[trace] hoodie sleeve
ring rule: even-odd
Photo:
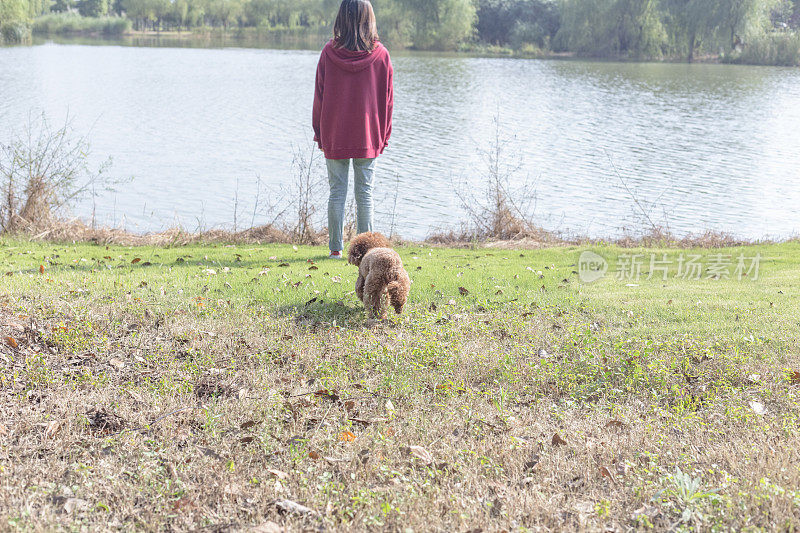
[[[314,140],[318,145],[321,150],[322,148],[321,131],[321,120],[322,104],[324,81],[324,50],[317,65],[315,89],[313,108],[312,124],[314,132]]]
[[[390,59],[389,58],[388,71],[388,94],[387,99],[386,122],[386,129],[384,137],[384,147],[387,146],[392,133],[392,125],[394,101],[393,78],[393,67]]]

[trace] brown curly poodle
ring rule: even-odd
[[[411,279],[403,267],[402,261],[398,253],[392,249],[390,241],[383,234],[370,232],[360,234],[354,238],[350,244],[348,259],[349,263],[359,267],[359,274],[356,284],[356,294],[375,318],[386,318],[386,310],[383,300],[383,293],[388,294],[388,299],[397,314],[401,313],[407,300],[411,285]]]

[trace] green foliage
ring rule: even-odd
[[[665,50],[666,35],[658,2],[654,0],[565,0],[562,9],[562,26],[556,38],[558,49],[574,51],[579,54],[606,57],[613,57],[626,55],[638,58],[647,57],[660,57]]]
[[[553,0],[480,0],[478,4],[476,30],[479,38],[485,42],[498,45],[511,43],[514,47],[519,48],[526,44],[534,44],[540,47],[545,47],[556,34],[560,26],[560,12],[557,3]]]
[[[372,0],[377,20],[379,33],[381,37],[382,41],[392,46],[399,47],[407,47],[412,45],[413,22],[408,15],[406,9],[395,0]]]
[[[668,25],[675,53],[685,55],[691,62],[698,52],[715,53],[721,49],[734,50],[748,39],[764,33],[767,27],[769,16],[778,3],[774,0],[665,0],[665,11],[669,21]]]
[[[749,40],[764,36],[770,25],[770,16],[781,7],[781,0],[563,0],[561,7],[562,24],[555,43],[556,49],[575,52],[581,55],[608,57],[658,58],[664,55],[672,57],[681,56],[691,61],[699,54],[716,54],[721,50],[731,51],[746,45]]]
[[[75,13],[52,13],[38,18],[33,22],[33,33],[44,35],[79,33],[85,33],[100,34],[108,36],[119,36],[131,29],[132,24],[128,19],[120,17],[105,17],[99,18],[83,17]]]
[[[471,0],[399,0],[413,23],[412,40],[416,48],[442,50],[455,48],[459,43],[471,36],[476,16],[476,9]]]
[[[749,64],[763,64],[785,66],[800,66],[800,33],[779,32],[757,37],[748,43],[740,53],[735,53],[725,58],[726,62]]]
[[[25,42],[30,37],[30,29],[27,24],[21,21],[0,22],[0,44],[6,43],[11,44],[17,44]]]
[[[380,37],[390,47],[435,50],[483,50],[487,53],[545,55],[551,52],[568,52],[582,56],[638,59],[685,58],[690,61],[699,56],[718,56],[729,62],[748,62],[784,65],[796,65],[796,38],[793,32],[800,28],[800,0],[373,0]],[[329,33],[341,0],[0,0],[0,42],[22,42],[28,37],[30,21],[45,12],[71,12],[77,9],[84,17],[103,18],[111,14],[130,20],[136,30],[153,31],[204,28],[273,30],[296,30],[315,35]],[[36,25],[36,31],[48,32],[98,31],[94,24],[74,18],[50,19]],[[102,23],[101,33],[117,34],[129,29],[120,22],[107,20]]]
[[[75,3],[74,0],[54,0],[50,7],[50,13],[60,13],[69,11],[74,8]]]
[[[108,0],[81,0],[78,5],[78,9],[80,14],[85,17],[102,17],[108,15],[109,9]]]
[[[13,44],[25,42],[30,37],[30,21],[35,17],[45,12],[48,6],[47,0],[0,0],[0,44],[8,43]]]

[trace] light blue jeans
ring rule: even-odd
[[[329,247],[331,251],[340,251],[344,250],[343,233],[345,210],[348,191],[350,159],[335,160],[326,158],[330,188],[330,194],[328,206],[328,219]],[[352,159],[354,174],[354,189],[357,206],[357,230],[359,234],[372,231],[373,227],[373,203],[372,194],[376,159]]]

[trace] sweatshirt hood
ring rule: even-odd
[[[351,72],[359,72],[369,67],[378,59],[382,57],[386,54],[386,49],[379,41],[371,52],[363,51],[352,51],[345,48],[338,48],[334,46],[333,39],[324,47],[324,52],[328,59],[341,69]]]

